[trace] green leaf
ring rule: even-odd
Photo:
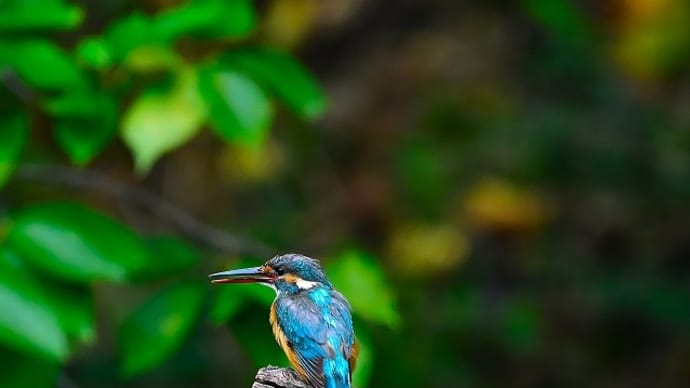
[[[114,58],[109,46],[105,39],[96,37],[92,37],[84,39],[80,42],[77,48],[77,57],[86,65],[101,70],[105,69],[112,65]]]
[[[112,219],[76,203],[51,202],[31,206],[15,214],[8,236],[9,243],[16,249],[19,254],[33,265],[47,272],[64,279],[77,282],[88,282],[105,280],[114,281],[123,281],[132,273],[136,272],[148,262],[147,251],[138,237],[129,229]]]
[[[53,312],[57,318],[60,326],[70,339],[79,344],[88,345],[93,344],[96,339],[95,319],[92,293],[90,289],[83,287],[74,287],[69,285],[59,284],[47,284],[43,283],[42,288],[46,297],[47,302],[51,305]]]
[[[108,143],[112,139],[116,133],[116,129],[114,117],[108,117],[104,115],[103,117],[96,117],[89,119],[61,119],[56,122],[54,128],[56,140],[60,146],[69,156],[71,161],[78,165],[84,165],[91,161]]]
[[[0,347],[0,387],[9,387],[53,388],[57,386],[57,378],[59,370],[59,365],[55,362],[49,361],[7,348]]]
[[[2,40],[0,44],[0,63],[7,63],[16,71],[18,75],[31,85],[39,88],[52,89],[86,88],[87,83],[80,71],[72,61],[64,50],[47,40],[26,40],[12,41]]]
[[[150,89],[141,94],[131,105],[123,118],[121,132],[122,138],[134,154],[136,169],[139,173],[147,172],[161,155],[180,146],[197,134],[206,119],[206,112],[204,103],[199,93],[197,85],[197,76],[193,69],[182,69],[177,75],[174,86],[170,89],[162,91]]]
[[[300,116],[306,119],[313,119],[317,117],[326,109],[326,99],[322,90],[315,79],[297,62],[288,55],[278,51],[264,48],[252,48],[233,51],[221,56],[220,60],[222,64],[232,69],[236,69],[245,73],[272,91]]]
[[[60,326],[54,314],[51,306],[46,300],[34,280],[23,271],[16,268],[12,263],[13,258],[7,255],[11,254],[3,248],[0,252],[0,311],[4,312],[0,317],[0,341],[19,350],[26,351],[49,360],[62,360],[68,355],[67,339]]]
[[[275,298],[275,293],[272,289],[255,284],[238,284],[236,285],[219,285],[212,287],[216,292],[212,307],[209,316],[212,322],[216,324],[223,324],[236,315],[249,302],[254,302],[265,307],[269,307],[273,302]],[[259,265],[255,260],[241,260],[232,264],[232,268],[241,268]]]
[[[118,342],[122,360],[121,369],[124,375],[132,376],[154,368],[168,358],[181,344],[187,336],[197,319],[200,312],[205,292],[205,288],[202,284],[187,282],[178,284],[159,293],[138,307],[122,324],[118,333]]]
[[[0,32],[19,32],[40,29],[70,29],[75,27],[80,24],[83,19],[83,11],[79,7],[58,1],[50,0],[35,0],[31,1],[6,1],[0,2]]]
[[[49,278],[36,278],[17,253],[7,246],[2,246],[0,250],[0,265],[10,266],[14,273],[27,280],[36,291],[40,293],[66,335],[71,339],[81,344],[91,344],[95,339],[95,333],[92,295],[87,287],[61,283]]]
[[[177,237],[169,236],[158,236],[150,239],[146,242],[151,254],[152,259],[149,265],[143,268],[136,276],[137,279],[148,280],[170,275],[186,270],[198,263],[199,259],[199,254],[196,249]]]
[[[145,45],[157,44],[159,40],[154,31],[152,22],[150,18],[142,13],[137,12],[119,19],[110,26],[105,34],[107,43],[114,58],[123,59],[132,51],[138,47]]]
[[[200,91],[205,100],[210,112],[209,118],[214,130],[229,142],[239,143],[247,145],[257,145],[263,142],[267,134],[273,115],[273,108],[270,100],[261,87],[252,80],[241,73],[229,70],[222,70],[215,68],[210,68],[200,71]]]
[[[184,36],[193,36],[207,38],[235,38],[242,37],[251,32],[255,25],[255,17],[251,1],[245,0],[226,1],[222,0],[191,0],[178,7],[165,10],[156,16],[154,20],[155,28],[159,36],[168,40],[174,40]]]
[[[209,316],[210,320],[215,324],[219,325],[225,323],[239,312],[245,305],[247,300],[246,295],[237,287],[222,287],[213,287],[216,291],[214,301]]]
[[[383,271],[377,262],[367,253],[352,250],[344,253],[335,258],[328,268],[329,277],[337,289],[345,295],[351,304],[354,312],[360,315],[364,319],[394,327],[399,323],[400,317],[398,312],[395,293],[393,288],[385,279]]]
[[[28,124],[25,116],[18,114],[0,117],[0,130],[2,133],[2,141],[0,141],[0,187],[2,187],[9,177],[14,169],[15,163],[19,156],[25,144],[28,137]]]
[[[178,66],[179,60],[176,53],[170,47],[162,45],[150,45],[138,47],[130,53],[125,60],[124,64],[130,71],[143,73],[150,72],[161,72],[173,69]]]
[[[61,147],[69,156],[72,162],[79,165],[83,165],[87,163],[101,151],[116,134],[116,119],[117,107],[112,99],[102,94],[78,90],[68,92],[59,98],[48,101],[46,109],[58,116],[55,120],[54,129],[55,138]]]
[[[50,113],[59,117],[78,117],[87,118],[99,115],[106,115],[110,116],[114,115],[115,103],[112,98],[104,94],[95,91],[87,90],[70,90],[48,99],[43,103],[43,107]]]
[[[140,72],[151,72],[171,69],[177,64],[178,60],[177,56],[172,49],[169,43],[165,42],[159,37],[151,19],[142,13],[134,13],[124,18],[119,20],[110,27],[105,35],[109,56],[114,60],[122,62],[130,70]]]
[[[246,285],[233,285],[235,286],[222,285],[215,287],[217,291],[212,308],[209,315],[212,322],[216,324],[223,324],[236,315],[249,302],[254,302],[259,305],[266,307],[270,306],[275,298],[275,292],[271,289],[254,284],[248,284]]]

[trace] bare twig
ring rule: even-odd
[[[269,365],[269,366],[260,369],[257,373],[252,388],[310,388],[297,374],[294,370],[286,368],[281,368]]]
[[[197,241],[221,252],[233,254],[250,254],[262,257],[267,256],[273,252],[270,248],[261,242],[246,237],[236,236],[217,228],[202,223],[180,208],[169,203],[159,196],[143,189],[114,179],[104,174],[91,170],[78,169],[56,165],[38,164],[21,164],[16,171],[13,179],[45,182],[96,191],[105,194],[147,210],[158,217],[170,223],[182,233]]]

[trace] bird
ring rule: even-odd
[[[296,253],[276,255],[260,266],[256,267],[237,269],[209,274],[212,283],[258,283],[275,289],[276,295],[270,309],[269,320],[275,338],[289,360],[292,367],[306,383],[315,388],[352,388],[352,375],[359,352],[359,346],[354,333],[350,304],[342,294],[336,290],[326,276],[318,260]]]

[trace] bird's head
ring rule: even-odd
[[[262,266],[225,271],[208,275],[212,283],[259,283],[272,287],[279,293],[297,293],[318,286],[332,287],[325,274],[318,260],[299,254],[286,254],[273,257]]]

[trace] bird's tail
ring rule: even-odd
[[[338,359],[334,360],[329,360],[325,361],[324,366],[325,388],[351,388],[351,383],[349,367],[347,360],[343,359]]]

